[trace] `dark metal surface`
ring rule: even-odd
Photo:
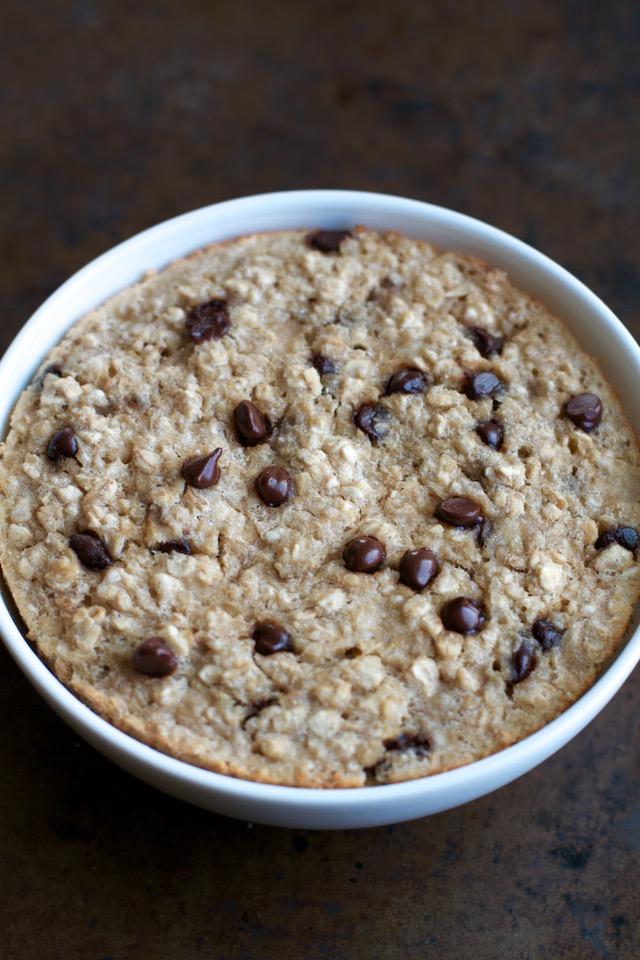
[[[1,345],[4,349],[35,307],[69,274],[114,243],[159,220],[212,201],[265,190],[319,186],[370,189],[427,199],[485,219],[532,243],[568,267],[604,298],[636,335],[640,334],[640,121],[639,19],[636,4],[542,0],[535,4],[452,2],[272,2],[63,0],[49,9],[11,0],[0,11],[0,233]],[[544,765],[509,787],[460,809],[412,824],[362,831],[319,833],[252,827],[191,808],[133,780],[79,742],[38,697],[2,650],[0,654],[0,956],[5,960],[136,960],[146,958],[297,958],[379,958],[634,960],[640,955],[640,846],[638,673],[583,735]]]

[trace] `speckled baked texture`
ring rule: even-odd
[[[640,474],[637,442],[610,387],[559,322],[511,285],[503,274],[473,260],[396,235],[357,230],[334,254],[312,250],[299,232],[252,236],[198,253],[124,291],[74,326],[46,361],[14,412],[0,467],[3,572],[39,652],[68,687],[114,724],[165,752],[217,771],[268,782],[318,786],[350,786],[418,777],[478,759],[530,733],[560,713],[595,679],[624,632],[640,588],[635,553],[616,544],[596,550],[597,535],[614,524],[640,526]],[[231,331],[219,340],[195,344],[184,327],[188,309],[216,297],[228,301]],[[178,657],[178,669],[166,678],[143,677],[132,669],[133,652],[148,637],[162,637]],[[441,561],[438,577],[421,593],[399,583],[398,564],[405,549],[431,548]],[[481,632],[467,637],[443,628],[442,604],[459,594],[481,601],[488,616]],[[346,542],[360,534],[374,535],[386,545],[386,562],[376,574],[349,573],[341,557]],[[232,412],[241,399],[255,403],[275,427],[267,442],[247,449],[238,443]],[[276,510],[261,503],[253,479],[271,463],[286,467],[294,481],[291,499]],[[485,522],[480,528],[455,529],[435,518],[439,500],[457,494],[479,502]],[[186,486],[180,468],[186,459],[222,447],[220,483],[208,490]],[[569,396],[597,392],[605,405],[602,422],[591,435],[579,430],[562,411]],[[69,547],[69,537],[87,529],[100,536],[115,562],[104,571],[87,570]],[[273,619],[291,634],[295,650],[264,657],[254,651],[254,624]],[[353,423],[354,410],[369,400],[387,408],[386,434],[376,445]],[[390,375],[407,366],[423,369],[431,386],[421,395],[384,395]],[[470,400],[463,390],[469,371],[496,372],[507,388],[494,399]],[[45,451],[53,432],[73,425],[78,454],[51,462]],[[476,324],[504,337],[503,353],[484,359],[468,332]],[[481,442],[474,427],[489,416],[503,421],[505,442],[499,451]],[[550,618],[563,635],[546,652],[531,636],[536,618]],[[514,655],[524,642],[534,652],[535,669],[514,684]],[[185,538],[192,555],[153,550],[158,543]],[[319,375],[309,359],[318,354],[332,359],[336,372]],[[55,363],[64,375],[41,373]]]

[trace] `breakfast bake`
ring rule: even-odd
[[[360,229],[280,232],[248,236],[196,252],[128,288],[75,324],[42,365],[17,404],[0,458],[0,557],[3,573],[36,650],[64,684],[98,713],[126,732],[168,754],[218,772],[265,782],[320,787],[371,785],[425,776],[484,757],[534,732],[569,706],[598,677],[624,633],[640,590],[637,550],[640,521],[640,466],[637,440],[611,387],[558,319],[485,263],[400,235]]]

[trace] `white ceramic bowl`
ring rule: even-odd
[[[616,389],[636,429],[640,431],[640,349],[625,328],[598,298],[560,266],[513,237],[467,216],[417,201],[382,195],[345,191],[297,191],[249,197],[216,204],[167,221],[128,240],[81,269],[43,304],[17,337],[0,363],[0,415],[3,434],[18,396],[46,354],[76,319],[123,287],[137,280],[148,268],[159,268],[202,245],[252,232],[291,228],[343,228],[361,224],[376,229],[394,229],[479,258],[508,271],[513,282],[540,300],[567,323],[587,351],[596,357]],[[416,781],[365,788],[324,790],[267,785],[219,775],[165,756],[114,728],[73,696],[48,670],[26,642],[12,615],[12,603],[5,590],[0,606],[0,631],[7,647],[24,673],[58,714],[83,738],[126,770],[166,792],[212,811],[260,823],[300,828],[347,828],[373,826],[416,818],[451,808],[487,793],[526,773],[569,741],[606,705],[640,659],[640,631],[635,631],[638,615],[614,661],[591,689],[557,719],[523,741],[481,761]]]

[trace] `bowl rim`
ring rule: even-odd
[[[295,190],[251,195],[208,205],[161,222],[121,242],[82,267],[46,299],[18,333],[0,361],[0,428],[4,438],[14,402],[48,351],[80,315],[73,312],[63,326],[58,322],[51,345],[44,341],[32,351],[33,335],[45,329],[50,318],[59,315],[78,292],[86,297],[94,286],[97,291],[94,307],[109,297],[95,280],[113,273],[122,276],[117,267],[134,261],[146,250],[156,270],[206,243],[187,243],[188,237],[201,236],[209,227],[213,242],[225,238],[217,232],[216,221],[250,219],[257,209],[265,217],[301,220],[301,210],[310,210],[311,226],[355,226],[350,211],[371,205],[377,216],[366,218],[366,225],[378,229],[371,220],[395,222],[405,216],[424,222],[426,232],[433,234],[435,225],[465,239],[461,252],[482,244],[484,259],[503,267],[505,259],[513,259],[555,286],[569,300],[585,304],[603,327],[617,338],[620,353],[627,351],[636,374],[640,374],[640,349],[629,332],[602,301],[578,279],[548,257],[508,233],[465,214],[422,201],[386,194],[347,190]],[[611,662],[592,686],[560,715],[529,736],[493,754],[460,767],[413,780],[375,786],[328,789],[280,785],[242,779],[201,768],[158,751],[110,724],[69,691],[39,658],[11,614],[10,605],[3,595],[0,601],[0,634],[13,659],[44,698],[73,728],[118,762],[125,758],[132,764],[230,798],[274,803],[317,804],[329,810],[357,806],[361,811],[402,800],[430,797],[436,804],[452,794],[465,794],[464,798],[438,807],[443,810],[486,793],[532,769],[575,736],[610,700],[640,660],[640,630],[621,643]],[[111,281],[111,294],[130,284],[133,279]],[[155,262],[165,245],[178,250],[171,257]],[[35,358],[29,363],[24,360],[27,352]],[[396,822],[393,818],[376,822]]]

